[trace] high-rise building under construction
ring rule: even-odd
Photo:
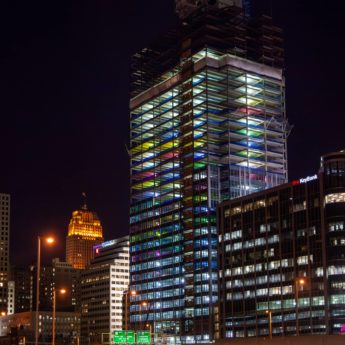
[[[220,201],[244,195],[280,184],[287,181],[287,163],[286,142],[288,126],[285,114],[285,103],[281,31],[265,16],[255,19],[244,14],[240,1],[198,1],[176,0],[177,10],[181,18],[180,26],[166,35],[158,42],[134,55],[132,64],[131,127],[130,139],[131,173],[130,245],[131,249],[131,288],[138,292],[131,298],[130,321],[139,327],[148,324],[156,335],[175,343],[210,342],[214,337],[214,322],[217,317],[218,265],[217,251],[216,206]]]

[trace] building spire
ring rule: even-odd
[[[87,197],[85,192],[82,193],[83,203],[81,207],[82,210],[88,210],[87,201]]]

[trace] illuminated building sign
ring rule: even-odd
[[[299,180],[295,180],[290,183],[293,185],[293,186],[301,184],[310,182],[311,181],[316,180],[318,177],[316,173],[315,175],[304,177],[306,178],[300,178]]]
[[[111,240],[111,241],[104,242],[98,245],[94,246],[94,249],[98,255],[99,252],[99,248],[104,248],[112,245],[115,244],[116,241],[115,240]]]
[[[318,178],[316,174],[315,175],[309,176],[305,178],[301,178],[299,181],[301,182],[299,183],[305,183],[309,182],[313,180],[316,180]]]

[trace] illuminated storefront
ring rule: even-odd
[[[272,336],[304,335],[309,334],[339,334],[345,321],[345,151],[325,155],[322,159],[320,173],[251,195],[220,203],[218,210],[218,225],[220,237],[220,303],[218,323],[219,338],[233,338],[269,336],[271,318]]]

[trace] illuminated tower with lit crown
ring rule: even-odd
[[[74,211],[68,227],[68,234],[66,238],[66,261],[77,269],[85,269],[93,258],[94,255],[93,250],[93,246],[103,242],[103,231],[101,223],[96,212],[89,211],[86,202],[83,205],[79,210]]]

